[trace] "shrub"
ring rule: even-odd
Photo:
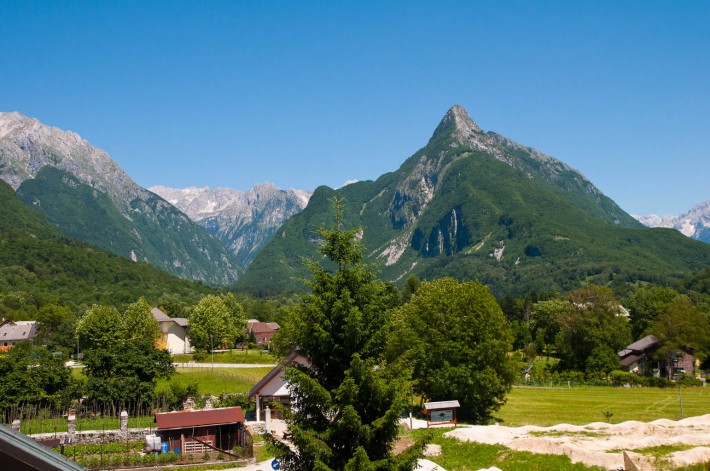
[[[676,383],[686,387],[701,386],[703,384],[701,380],[695,378],[691,375],[685,374]]]
[[[207,352],[203,351],[196,351],[193,355],[193,360],[196,362],[201,362],[207,359],[209,357],[208,356]]]
[[[223,393],[219,395],[218,399],[215,404],[215,407],[232,407],[237,406],[241,407],[245,411],[254,407],[254,404],[250,400],[247,393]]]

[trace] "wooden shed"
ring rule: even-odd
[[[246,442],[246,430],[244,426],[245,419],[241,407],[229,407],[204,410],[193,410],[163,413],[156,413],[155,418],[157,433],[161,438],[162,442],[168,442],[170,451],[177,449],[186,454],[199,454],[212,451],[230,451],[237,446],[244,446]]]

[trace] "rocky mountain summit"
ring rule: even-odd
[[[282,224],[291,216],[303,210],[312,195],[311,191],[294,189],[282,190],[271,183],[259,184],[244,192],[228,188],[195,188],[175,189],[162,186],[151,187],[150,190],[167,200],[216,237],[235,255],[242,266],[248,266]]]
[[[146,261],[173,274],[214,284],[225,284],[235,280],[242,270],[238,263],[217,240],[162,198],[136,184],[124,170],[105,152],[93,146],[73,132],[49,126],[16,112],[0,113],[0,178],[11,185],[21,199],[41,212],[67,235],[137,261]]]
[[[710,243],[710,199],[696,205],[689,211],[679,216],[669,215],[659,216],[654,214],[642,216],[640,215],[634,215],[634,217],[646,226],[651,227],[673,228],[679,231],[688,237],[708,243]]]
[[[106,152],[91,145],[74,132],[48,126],[33,118],[27,117],[17,112],[0,112],[0,178],[9,184],[16,190],[24,181],[34,178],[43,167],[50,166],[67,172],[77,177],[80,181],[106,193],[126,212],[128,203],[136,198],[146,198],[147,192],[135,183]]]
[[[402,284],[411,274],[423,279],[451,276],[460,279],[476,279],[487,284],[498,294],[524,293],[533,290],[566,290],[591,282],[607,283],[686,274],[710,261],[710,249],[670,230],[645,228],[580,173],[561,161],[535,149],[519,144],[500,134],[481,129],[462,106],[455,105],[444,115],[425,146],[406,159],[399,168],[372,181],[359,181],[335,190],[324,186],[316,189],[306,208],[288,219],[237,282],[237,287],[244,289],[299,290],[303,285],[298,281],[308,277],[302,258],[318,258],[318,228],[331,226],[333,221],[332,200],[337,197],[342,203],[343,223],[347,228],[359,228],[368,261],[379,265],[382,278]]]

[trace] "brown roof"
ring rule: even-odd
[[[659,341],[654,335],[648,335],[627,346],[626,349],[634,351],[644,351],[657,346]]]
[[[639,360],[644,358],[647,356],[643,354],[639,354],[637,355],[632,354],[620,360],[622,366],[627,367],[628,367]]]
[[[279,329],[279,324],[277,323],[255,322],[251,322],[253,323],[248,324],[248,330],[249,332],[253,331],[255,334],[266,333],[272,333]]]
[[[243,423],[245,420],[241,407],[229,407],[227,408],[221,408],[205,410],[185,411],[162,413],[155,414],[156,426],[158,430],[184,428],[197,426],[216,425],[239,423]]]

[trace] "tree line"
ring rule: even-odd
[[[589,285],[564,295],[540,293],[523,298],[496,299],[482,283],[443,278],[426,282],[410,277],[401,291],[377,278],[377,265],[365,264],[357,230],[342,228],[342,207],[336,202],[334,227],[320,230],[322,259],[307,261],[311,274],[306,294],[275,305],[252,299],[245,305],[232,294],[208,294],[189,310],[191,333],[198,351],[237,343],[247,314],[255,308],[283,324],[273,341],[273,349],[282,356],[296,348],[311,361],[309,365],[293,365],[287,372],[295,409],[284,411],[293,448],[279,448],[286,469],[310,470],[349,469],[411,469],[427,437],[397,457],[390,453],[398,434],[399,416],[408,409],[415,394],[422,402],[455,399],[461,403],[459,418],[485,424],[502,405],[520,371],[516,350],[531,359],[540,354],[558,358],[557,369],[603,375],[619,368],[618,350],[641,336],[651,332],[662,341],[661,355],[691,345],[702,359],[710,352],[709,324],[705,301],[708,271],[686,282],[694,288],[686,293],[667,287],[641,286],[625,294],[623,306],[608,287]],[[48,349],[36,345],[14,348],[0,363],[2,377],[23,378],[26,383],[0,380],[1,397],[35,397],[39,401],[66,401],[63,391],[100,401],[148,400],[158,378],[172,374],[168,353],[155,347],[158,331],[147,301],[142,298],[120,311],[116,307],[93,305],[75,323],[73,332],[85,351],[86,379],[82,389],[74,387],[70,375],[57,373],[54,384],[43,376],[44,364],[65,371]],[[43,343],[71,331],[69,316],[57,305],[44,311],[46,323],[57,330],[43,333]],[[24,383],[22,392],[15,385]]]

